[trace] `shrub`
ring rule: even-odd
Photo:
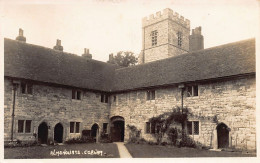
[[[139,130],[133,125],[127,125],[127,128],[130,130],[128,143],[137,143],[139,141],[141,133],[141,130]]]
[[[167,133],[168,137],[168,138],[172,144],[172,145],[176,145],[176,142],[178,138],[178,130],[175,128],[170,128]]]
[[[112,141],[107,133],[102,132],[100,136],[100,143],[112,143]]]
[[[93,143],[96,141],[91,137],[80,137],[78,138],[73,138],[65,141],[66,144],[72,144],[87,143]]]

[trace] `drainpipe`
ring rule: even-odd
[[[18,85],[19,84],[14,81],[13,82],[13,103],[12,118],[11,133],[11,140],[13,143],[13,133],[14,123],[14,119],[15,113],[14,115],[15,110],[15,106],[16,92]]]
[[[181,111],[183,115],[183,100],[184,88],[185,88],[184,84],[180,84],[178,87],[180,90],[181,88]],[[183,137],[184,129],[184,123],[182,123],[182,135]]]

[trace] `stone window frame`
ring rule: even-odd
[[[80,133],[80,123],[82,122],[72,121],[70,123],[70,128],[69,133],[71,134],[76,133]]]
[[[28,120],[23,119],[19,119],[18,121],[17,119],[17,133],[20,134],[28,134],[32,133],[32,120],[26,119]],[[22,124],[22,131],[19,131],[19,125],[20,127],[19,122],[20,120],[20,122],[23,121]],[[30,122],[30,125],[27,129],[27,122]]]
[[[156,96],[156,91],[154,90],[147,90],[146,93],[146,100],[148,101],[155,100]]]
[[[195,85],[188,85],[186,88],[187,97],[194,97],[199,96],[199,87],[196,83]]]
[[[74,100],[82,100],[82,98],[83,92],[81,90],[73,89],[72,90],[72,97],[70,97]]]
[[[157,40],[158,36],[157,38],[158,34],[158,31],[157,30],[153,30],[151,33],[151,42],[152,44],[150,45],[155,46],[157,45]]]
[[[103,133],[107,134],[108,132],[108,123],[103,123]]]
[[[148,134],[153,134],[157,133],[157,129],[156,131],[157,126],[156,123],[146,122],[145,125],[145,133]]]
[[[27,94],[32,95],[33,93],[33,84],[30,82],[21,81],[20,86],[20,90],[21,94]]]
[[[177,42],[179,47],[182,47],[183,40],[183,36],[182,32],[178,31],[177,34],[177,38],[178,42]]]
[[[187,121],[187,131],[188,135],[191,135],[196,136],[200,135],[200,131],[201,125],[200,127],[201,124],[199,120],[191,120]],[[191,124],[190,128],[191,127],[189,130],[189,123]],[[196,122],[197,124],[196,126],[195,124]],[[197,129],[196,127],[197,126]]]
[[[100,98],[101,96],[100,102],[103,103],[108,103],[109,101],[109,95],[107,94],[103,94],[105,93],[101,94]]]

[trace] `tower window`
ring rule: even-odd
[[[152,46],[158,45],[157,44],[157,35],[158,33],[156,29],[155,31],[153,31],[151,32]]]
[[[183,38],[182,32],[178,32],[177,34],[178,40],[178,46],[180,46],[181,48],[182,44],[182,36]]]

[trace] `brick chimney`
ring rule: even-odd
[[[26,37],[23,36],[23,31],[20,27],[19,29],[19,34],[16,38],[16,40],[23,42],[26,42]]]
[[[63,46],[61,46],[61,40],[57,39],[56,45],[53,47],[53,49],[61,51],[63,51]]]
[[[89,53],[89,49],[85,48],[84,49],[84,54],[82,54],[82,58],[83,57],[87,59],[92,59],[92,54]]]
[[[192,29],[192,33],[189,37],[189,52],[200,50],[204,49],[204,38],[202,34],[201,36],[201,27],[197,27],[194,29]]]

